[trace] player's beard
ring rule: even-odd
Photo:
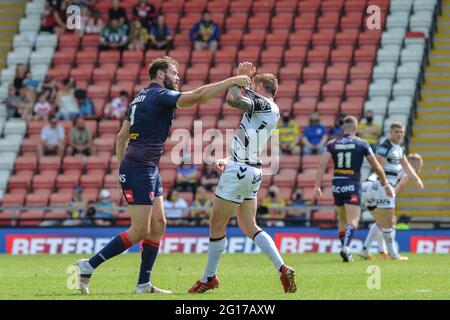
[[[166,74],[163,82],[165,87],[166,88],[170,90],[176,90],[174,82],[173,82]]]

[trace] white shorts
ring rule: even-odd
[[[229,161],[224,171],[221,176],[215,191],[216,196],[225,200],[240,204],[245,200],[251,200],[255,199],[261,183],[262,175],[262,169],[245,164],[232,161]]]
[[[375,189],[374,191],[373,186],[376,183],[373,181],[363,181],[361,185],[361,199],[362,205],[366,206],[368,208],[376,208],[377,206]]]
[[[374,183],[373,188],[373,189],[375,196],[377,208],[384,209],[394,209],[396,205],[396,198],[387,196],[385,188],[382,187],[379,181],[378,181]]]

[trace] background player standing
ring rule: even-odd
[[[261,183],[262,175],[260,154],[266,145],[277,125],[280,116],[278,107],[273,101],[278,88],[278,82],[274,74],[260,74],[253,78],[251,89],[244,88],[245,96],[240,88],[234,86],[229,89],[227,96],[227,101],[230,106],[244,111],[240,126],[235,135],[230,150],[230,159],[223,159],[216,161],[215,165],[218,170],[223,171],[215,192],[212,214],[210,218],[210,238],[207,262],[203,275],[188,292],[193,293],[201,293],[219,286],[219,280],[216,275],[219,262],[227,244],[226,233],[226,228],[231,216],[236,212],[238,225],[245,235],[254,241],[264,254],[270,258],[280,276],[281,281],[285,292],[293,293],[297,290],[294,269],[286,265],[280,255],[272,238],[256,225],[257,192]],[[239,65],[238,74],[251,76],[255,75],[256,70],[251,63],[246,62]]]
[[[153,61],[149,69],[150,85],[139,92],[129,106],[128,116],[117,136],[116,145],[116,156],[120,163],[119,178],[123,193],[127,201],[131,219],[131,227],[117,236],[99,252],[91,258],[78,261],[80,290],[85,294],[89,293],[88,284],[93,271],[103,262],[123,252],[136,243],[143,240],[141,258],[141,264],[136,293],[151,293],[156,292],[171,293],[152,286],[150,282],[150,274],[158,252],[159,244],[165,230],[166,222],[164,214],[162,190],[162,184],[157,165],[163,152],[163,146],[173,121],[176,108],[186,107],[205,102],[232,86],[247,86],[250,82],[250,78],[244,75],[226,79],[220,82],[203,86],[191,91],[181,93],[177,91],[179,82],[178,69],[178,63],[170,57],[164,57]]]
[[[385,173],[390,184],[395,187],[399,179],[399,175],[402,170],[406,173],[410,180],[414,181],[420,189],[423,189],[423,184],[420,178],[412,167],[405,155],[403,147],[400,144],[404,136],[404,125],[398,122],[393,122],[390,128],[390,138],[385,140],[377,149],[376,154],[377,159],[383,167]],[[384,239],[386,243],[388,252],[391,259],[400,260],[406,260],[409,258],[399,255],[395,247],[395,227],[396,223],[395,208],[395,196],[388,195],[380,185],[380,181],[378,179],[373,186],[377,206],[374,213],[378,224],[382,230]]]
[[[377,208],[375,191],[373,187],[377,179],[376,175],[372,174],[362,185],[362,200],[365,204],[368,210],[371,212],[375,219],[375,221],[370,228],[367,236],[365,240],[362,252],[358,255],[367,260],[370,260],[374,258],[370,255],[370,248],[375,238],[378,242],[378,249],[380,253],[380,256],[383,260],[388,258],[387,250],[383,235],[382,229],[379,224],[379,218],[373,211]],[[420,154],[416,153],[412,153],[406,157],[416,173],[419,173],[423,165],[423,160]],[[401,170],[398,177],[398,183],[395,189],[396,196],[400,193],[412,179],[408,174],[405,174],[404,170]]]
[[[332,183],[333,193],[337,210],[339,222],[339,235],[342,245],[342,249],[340,254],[344,262],[353,262],[349,247],[355,231],[358,225],[361,211],[361,177],[360,173],[364,158],[365,156],[379,178],[383,187],[387,194],[394,196],[394,190],[389,184],[383,171],[374,154],[368,142],[356,136],[358,125],[356,118],[349,116],[344,119],[343,128],[343,135],[327,143],[327,151],[323,154],[318,172],[317,173],[314,191],[314,198],[320,199],[322,194],[321,188],[322,180],[329,162],[332,158],[334,163],[334,175]]]

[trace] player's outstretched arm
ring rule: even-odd
[[[227,103],[232,107],[235,108],[242,110],[242,111],[250,113],[252,111],[253,105],[251,99],[243,95],[242,92],[241,88],[234,86],[230,88],[229,87],[228,92],[226,98]]]
[[[406,156],[404,156],[401,161],[401,165],[405,172],[410,178],[411,180],[416,182],[417,186],[421,189],[425,188],[424,187],[422,180],[420,178],[412,167],[408,160]]]
[[[314,199],[320,199],[322,195],[321,187],[322,183],[323,177],[325,174],[328,164],[332,157],[331,153],[327,151],[328,152],[324,152],[321,158],[321,160],[319,168],[316,175],[315,185],[313,193]]]
[[[391,197],[395,196],[395,192],[391,185],[388,183],[387,178],[384,171],[382,166],[378,160],[379,156],[372,155],[367,155],[367,159],[369,163],[379,178],[381,182],[381,184],[386,190],[387,195]]]
[[[407,184],[411,181],[411,177],[407,174],[404,174],[397,185],[395,190],[396,194],[398,194],[406,188]]]
[[[251,81],[249,77],[245,75],[240,76],[232,77],[222,81],[202,86],[192,91],[182,92],[178,100],[177,104],[179,108],[191,106],[196,104],[205,102],[216,96],[220,93],[224,91],[233,86],[244,87],[249,85]]]
[[[115,145],[116,156],[120,164],[121,160],[122,161],[127,144],[128,144],[129,138],[130,122],[127,120],[125,120],[120,131],[119,132],[116,137],[116,147]]]

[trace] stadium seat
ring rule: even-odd
[[[335,228],[337,224],[333,221],[336,220],[336,214],[335,210],[318,210],[313,213],[312,216],[311,226],[322,228]]]
[[[44,211],[34,210],[32,211],[25,211],[20,213],[19,218],[19,226],[37,226],[41,223],[44,216]]]

